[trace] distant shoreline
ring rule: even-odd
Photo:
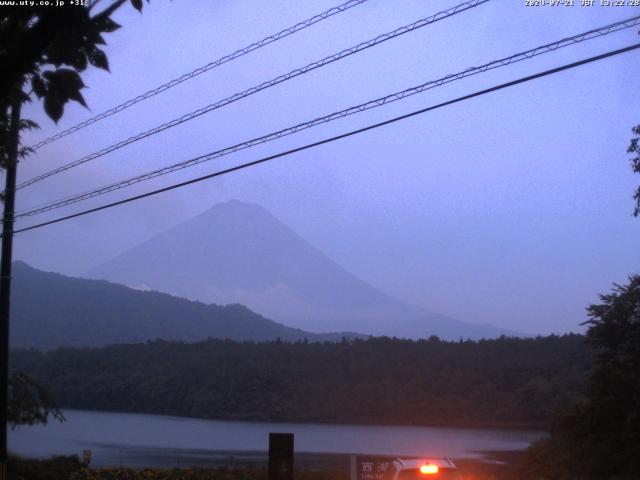
[[[390,457],[449,457],[477,461],[494,460],[494,451],[522,451],[543,436],[543,432],[525,432],[427,427],[382,426],[216,421],[173,416],[70,410],[66,410],[67,423],[52,422],[47,426],[19,427],[9,434],[9,448],[17,454],[25,457],[45,459],[57,455],[80,455],[84,449],[92,450],[94,466],[120,466],[166,468],[191,465],[219,467],[266,464],[269,432],[289,432],[295,435],[294,449],[300,468],[321,469],[348,468],[350,455],[370,455]]]
[[[249,467],[268,468],[268,450],[247,451],[195,449],[191,450],[155,447],[148,449],[143,458],[138,450],[138,455],[129,455],[130,463],[120,460],[109,463],[99,463],[91,465],[97,468],[113,468],[122,466],[139,469],[192,468],[215,468],[240,469]],[[327,453],[296,451],[294,455],[294,465],[296,469],[303,470],[328,471],[349,471],[351,457],[364,454],[352,454],[335,452]],[[478,451],[479,457],[462,456],[452,457],[457,466],[492,465],[497,468],[515,465],[524,454],[526,450],[496,450],[492,451]],[[419,456],[404,455],[390,457],[409,459],[423,457]],[[46,458],[36,460],[48,460]],[[373,455],[384,457],[384,455]]]
[[[530,427],[525,425],[518,427],[512,425],[508,426],[458,425],[430,424],[373,423],[346,422],[324,421],[292,421],[276,419],[246,420],[242,419],[214,418],[191,416],[175,414],[149,412],[143,411],[128,411],[104,409],[81,408],[61,406],[62,413],[71,411],[93,413],[104,413],[128,415],[146,415],[177,420],[197,420],[230,423],[243,423],[255,425],[276,424],[281,424],[294,426],[297,425],[349,427],[381,427],[416,428],[427,429],[431,428],[440,430],[471,431],[529,433],[543,435],[547,433],[545,429]]]

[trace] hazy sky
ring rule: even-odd
[[[632,193],[640,178],[631,172],[627,151],[632,125],[640,123],[640,55],[638,51],[469,101],[232,175],[17,236],[14,256],[46,270],[77,274],[222,201],[237,199],[262,205],[337,262],[376,287],[403,300],[468,321],[485,322],[520,331],[547,333],[575,330],[585,318],[584,307],[640,267],[640,220],[632,218]],[[524,0],[496,0],[253,96],[19,192],[18,210],[82,191],[251,138],[395,91],[640,13],[640,8],[606,7],[524,7]],[[141,16],[128,6],[116,15],[123,28],[107,37],[111,74],[93,69],[85,74],[85,96],[92,112],[73,104],[57,127],[62,129],[183,73],[339,3],[339,0],[173,0],[153,0]],[[459,3],[446,0],[370,0],[362,5],[215,70],[45,148],[20,165],[20,181],[332,53]],[[404,113],[505,81],[639,41],[638,27],[455,83],[370,112],[339,121],[38,218],[42,220],[179,181]],[[25,112],[43,126],[26,143],[54,134],[56,127],[34,103]]]

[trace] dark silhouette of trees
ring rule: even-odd
[[[587,383],[586,400],[557,415],[549,437],[533,446],[522,469],[522,477],[560,479],[623,479],[640,478],[640,370],[640,275],[633,275],[625,286],[615,285],[612,293],[601,296],[601,303],[588,307],[589,318],[587,338],[594,355],[594,362]]]
[[[632,131],[635,136],[632,138],[629,146],[627,152],[636,155],[631,159],[631,163],[633,171],[640,174],[640,124],[632,128]],[[634,214],[636,217],[640,216],[640,185],[636,190],[634,196],[635,203]]]
[[[110,16],[129,0],[116,0],[96,13],[97,6],[102,0],[88,1],[89,6],[61,7],[39,5],[29,6],[25,5],[3,6],[0,10],[0,106],[0,168],[7,169],[12,142],[19,142],[19,138],[12,138],[11,111],[20,111],[23,104],[32,101],[34,97],[43,101],[43,107],[48,116],[56,122],[62,117],[66,103],[74,101],[87,106],[81,92],[85,85],[80,76],[90,65],[105,70],[109,69],[107,56],[100,46],[107,45],[103,36],[116,30],[120,27]],[[17,132],[39,127],[34,121],[20,118],[19,114]],[[130,0],[134,7],[141,11],[143,0]],[[25,157],[29,149],[19,148],[19,158]]]
[[[59,421],[64,421],[65,419],[50,394],[32,378],[24,373],[17,372],[12,374],[9,378],[8,422],[14,427],[20,425],[46,424],[50,416]]]
[[[0,105],[0,115],[3,127],[2,132],[6,135],[10,109],[16,100],[22,103],[30,100],[32,94],[43,100],[45,112],[56,122],[61,118],[65,104],[72,100],[86,106],[80,90],[85,86],[80,76],[89,64],[108,71],[108,62],[106,54],[99,46],[106,44],[103,35],[114,31],[120,26],[111,19],[111,15],[128,0],[118,0],[111,2],[103,9],[96,12],[100,0],[88,1],[89,6],[67,7],[63,8],[52,6],[4,6],[0,11]],[[138,10],[142,10],[142,0],[131,0],[132,5]],[[3,147],[8,143],[4,136]]]
[[[584,378],[590,365],[590,357],[583,335],[567,335],[522,339],[505,337],[494,340],[447,342],[434,337],[419,341],[379,338],[331,343],[274,341],[261,343],[212,340],[192,344],[159,340],[142,344],[114,345],[101,348],[62,348],[45,353],[32,350],[15,351],[12,357],[13,364],[31,375],[48,388],[62,407],[179,415],[218,419],[253,420],[530,428],[547,428],[553,410],[573,404],[583,397]]]
[[[592,305],[587,308],[589,319],[584,323],[589,326],[587,337],[595,358],[588,380],[586,400],[571,407],[557,411],[549,437],[532,446],[520,468],[520,478],[579,479],[640,479],[640,374],[640,275],[630,275],[627,285],[615,285],[610,294],[600,295],[601,303]],[[636,155],[631,159],[632,170],[640,174],[640,124],[632,128],[633,136],[626,152]],[[634,216],[640,216],[640,186],[634,194],[635,205]]]
[[[603,467],[608,463],[615,464],[614,470],[636,478],[640,477],[640,386],[640,275],[630,276],[628,285],[621,286],[616,284],[612,293],[601,296],[601,304],[590,306],[588,310],[590,318],[586,323],[590,326],[587,335],[595,353],[594,367],[589,378],[587,403],[584,408],[584,419],[588,436],[583,446],[591,455],[594,473],[611,473],[612,466]]]
[[[30,152],[20,142],[20,131],[37,127],[36,123],[22,118],[21,113],[23,104],[32,100],[33,96],[42,100],[45,113],[56,122],[62,117],[66,103],[74,101],[86,106],[81,90],[85,86],[80,75],[89,65],[108,70],[107,56],[99,46],[106,44],[103,35],[119,28],[110,16],[128,0],[87,0],[86,5],[69,5],[62,7],[35,2],[31,5],[4,5],[0,10],[0,167],[5,170],[5,188],[0,197],[3,203],[2,232],[2,257],[0,263],[0,477],[4,477],[6,466],[6,429],[11,411],[8,361],[12,250],[17,166],[19,160]],[[26,381],[26,377],[14,377],[22,387],[37,389],[35,385]],[[41,404],[31,413],[37,415],[52,412]],[[130,0],[135,9],[142,10],[142,0]],[[37,394],[34,398],[44,400]]]

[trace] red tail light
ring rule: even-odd
[[[437,465],[429,464],[425,464],[420,467],[420,473],[424,474],[425,475],[437,474],[439,471],[439,469]]]

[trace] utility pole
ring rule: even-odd
[[[0,480],[8,479],[7,468],[7,422],[8,418],[9,336],[12,255],[16,181],[20,128],[21,100],[17,98],[12,104],[6,155],[6,180],[3,217],[2,222],[2,249],[0,263]]]

